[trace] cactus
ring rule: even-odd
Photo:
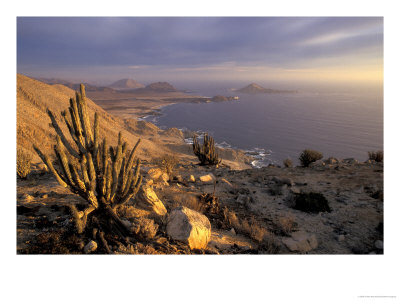
[[[205,133],[204,140],[202,147],[200,145],[197,140],[196,136],[193,137],[193,151],[195,155],[199,158],[201,166],[202,165],[217,165],[217,166],[223,161],[219,159],[215,147],[215,143],[213,138],[208,136],[209,135]]]
[[[83,233],[89,220],[89,214],[93,215],[92,225],[124,238],[130,234],[130,230],[119,218],[117,214],[117,208],[127,202],[136,195],[141,185],[142,179],[140,172],[140,159],[135,160],[135,153],[140,142],[140,138],[131,151],[127,151],[127,144],[123,142],[121,132],[118,134],[118,146],[108,148],[106,137],[100,144],[98,114],[95,112],[93,131],[90,125],[86,102],[85,87],[81,83],[80,93],[76,92],[75,98],[70,98],[70,107],[61,113],[74,144],[70,143],[61,129],[52,111],[47,110],[52,126],[56,132],[56,143],[54,150],[56,157],[55,161],[51,161],[49,157],[41,152],[37,145],[32,146],[55,177],[59,184],[67,188],[87,201],[87,206],[83,211],[79,211],[72,205],[71,210],[78,233]],[[99,240],[103,241],[104,248],[109,249],[104,239],[104,233],[99,230]]]

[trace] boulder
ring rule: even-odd
[[[272,181],[280,185],[285,185],[285,184],[289,186],[293,186],[294,184],[293,180],[289,178],[283,177],[281,178],[273,176]]]
[[[203,176],[202,176],[199,178],[202,183],[207,184],[213,184],[215,179],[215,176],[211,173],[208,174]]]
[[[97,243],[95,241],[91,240],[84,248],[84,252],[87,254],[92,252],[96,250],[97,248]]]
[[[159,168],[151,168],[153,169],[149,169],[148,172],[147,172],[150,179],[155,180],[159,179],[162,175],[163,173],[161,169]]]
[[[164,216],[167,212],[166,208],[162,202],[158,197],[154,191],[151,186],[148,185],[142,186],[138,194],[138,196],[136,202],[136,207],[141,208],[152,212],[159,216]]]
[[[318,247],[318,243],[315,235],[303,231],[300,231],[292,233],[290,238],[283,238],[282,241],[285,246],[291,251],[296,252],[308,252]]]
[[[211,237],[211,226],[210,222],[206,216],[200,213],[183,206],[175,209],[170,213],[167,224],[167,233],[171,238],[187,243],[191,249],[205,249]]]
[[[338,163],[338,159],[337,159],[333,157],[330,157],[324,161],[326,164],[336,164]]]

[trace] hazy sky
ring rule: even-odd
[[[160,81],[202,80],[297,81],[336,81],[381,82],[383,77],[383,18],[375,17],[286,17],[203,17],[199,18],[179,17],[139,17],[119,18],[77,17],[35,18],[19,17],[17,21],[17,71],[30,76],[51,77],[102,83],[129,77],[141,82]]]

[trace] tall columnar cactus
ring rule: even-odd
[[[195,155],[199,158],[201,166],[202,165],[216,165],[220,164],[222,160],[219,159],[215,147],[215,143],[213,138],[208,136],[208,134],[205,134],[203,143],[202,147],[199,143],[196,136],[193,137],[193,151]]]
[[[61,113],[75,146],[67,139],[60,127],[52,111],[47,110],[51,123],[57,134],[54,149],[56,159],[53,163],[50,158],[39,150],[37,145],[32,146],[48,168],[53,173],[59,184],[69,189],[86,200],[88,205],[83,211],[79,211],[73,206],[71,210],[75,220],[78,233],[82,233],[85,229],[89,214],[93,213],[95,223],[103,223],[98,226],[123,236],[129,235],[129,229],[119,218],[117,214],[117,208],[126,203],[135,196],[141,186],[142,178],[140,174],[140,159],[135,160],[135,153],[140,142],[140,138],[132,150],[128,152],[126,142],[123,142],[121,132],[119,133],[117,146],[108,148],[106,138],[100,143],[98,114],[95,112],[93,131],[90,125],[86,102],[85,87],[81,84],[79,93],[77,92],[75,98],[70,98],[70,107]],[[102,232],[101,237],[104,237]]]

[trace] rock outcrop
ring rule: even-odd
[[[211,236],[211,226],[210,222],[206,216],[200,213],[190,209],[186,207],[178,207],[171,212],[168,219],[167,228],[167,233],[171,238],[187,243],[191,249],[204,249],[206,248]]]
[[[138,196],[136,202],[136,207],[141,208],[149,211],[160,217],[166,215],[167,211],[163,203],[162,202],[158,197],[154,191],[151,186],[148,185],[142,186],[138,194]]]

